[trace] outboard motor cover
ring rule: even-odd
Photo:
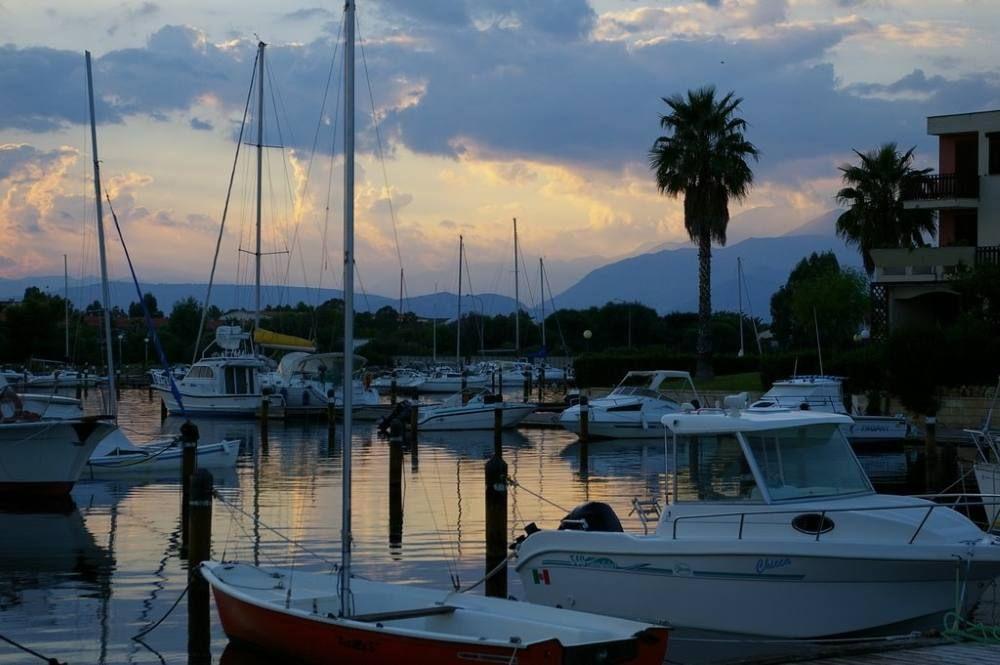
[[[577,530],[603,532],[623,532],[623,528],[619,519],[614,511],[608,504],[601,502],[586,502],[573,509],[560,523],[559,530]]]

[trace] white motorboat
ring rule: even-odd
[[[665,470],[673,485],[669,503],[651,535],[624,533],[614,512],[606,504],[585,504],[566,517],[559,530],[532,533],[517,546],[517,565],[529,601],[673,625],[680,635],[705,632],[779,639],[812,639],[859,634],[895,634],[942,625],[943,615],[952,610],[969,611],[1000,572],[1000,538],[986,534],[951,506],[918,497],[876,495],[841,430],[849,416],[809,411],[724,411],[715,409],[665,415],[670,464]]]
[[[179,440],[173,438],[139,446],[133,443],[121,429],[117,428],[102,440],[87,462],[83,477],[89,479],[121,478],[126,477],[163,478],[176,479],[180,476],[183,454],[183,450]],[[215,470],[231,469],[235,466],[239,448],[239,440],[223,440],[215,443],[198,445],[196,451],[196,467]]]
[[[546,383],[565,383],[574,380],[573,372],[571,368],[557,367],[542,363],[536,366],[536,377]]]
[[[904,415],[888,416],[865,416],[855,412],[849,412],[845,404],[842,377],[825,376],[800,376],[775,382],[769,390],[750,406],[755,409],[805,409],[849,415],[853,418],[850,424],[845,425],[845,436],[854,441],[878,441],[891,440],[896,441],[904,439],[911,433],[909,425]]]
[[[422,393],[454,393],[466,389],[476,389],[485,387],[489,381],[489,377],[479,374],[475,374],[464,371],[459,371],[445,367],[438,367],[431,372],[418,390]]]
[[[977,452],[978,458],[973,464],[973,470],[980,493],[994,497],[992,501],[984,499],[983,505],[988,521],[988,530],[1000,530],[1000,434],[992,429],[993,415],[1000,392],[1000,381],[999,379],[990,405],[980,430],[969,429],[963,430],[970,435]]]
[[[667,414],[677,412],[685,402],[699,407],[700,399],[689,373],[684,371],[657,370],[653,371],[630,371],[623,379],[606,397],[590,400],[588,406],[588,430],[590,438],[658,438],[662,436],[661,418]],[[580,435],[580,405],[575,405],[564,410],[560,418],[560,424],[569,431]]]
[[[408,368],[397,368],[382,374],[373,379],[371,386],[381,394],[387,394],[391,392],[394,383],[398,392],[414,392],[419,391],[428,378],[424,374],[416,370]]]
[[[272,370],[267,360],[255,353],[249,333],[245,332],[238,326],[221,326],[217,329],[213,344],[209,346],[203,358],[194,364],[177,386],[184,406],[179,404],[172,391],[169,377],[165,374],[154,375],[153,388],[158,391],[170,414],[237,416],[251,417],[256,415],[264,396],[262,378]],[[283,411],[283,401],[280,395],[269,395],[272,416],[279,416]],[[213,354],[213,345],[217,349]]]
[[[278,364],[277,370],[262,376],[263,384],[273,392],[281,396],[287,413],[324,412],[331,401],[340,409],[343,403],[342,382],[343,355],[339,353],[316,353],[293,352],[285,355]],[[354,409],[380,405],[379,393],[365,381],[363,367],[367,361],[360,356],[354,355],[355,365],[358,369],[352,382]]]
[[[454,395],[438,405],[430,406],[421,406],[418,411],[418,427],[419,431],[476,430],[493,429],[495,420],[495,410],[502,410],[502,428],[513,428],[537,408],[534,404],[504,401],[501,396],[492,394],[487,390],[482,390],[464,402],[461,393]]]
[[[271,654],[274,662],[296,661],[313,664],[348,663],[355,665],[437,665],[447,663],[605,663],[662,665],[667,647],[667,629],[483,596],[363,580],[351,575],[352,555],[352,392],[345,391],[344,416],[345,437],[342,448],[341,563],[331,575],[237,563],[209,561],[201,563],[200,572],[213,590],[221,624],[231,640],[245,642]],[[354,295],[354,145],[353,122],[345,128],[344,255],[344,385],[353,379]],[[354,0],[344,3],[345,118],[354,119]],[[258,45],[259,86],[264,83],[264,43]],[[262,117],[258,114],[258,133],[262,134]]]
[[[80,476],[88,459],[101,440],[115,429],[113,423],[95,419],[79,419],[60,421],[20,420],[8,410],[6,402],[0,402],[0,410],[4,416],[0,425],[0,497],[17,501],[37,497],[53,497],[67,495]]]
[[[82,372],[74,369],[66,368],[59,368],[47,374],[33,375],[27,380],[27,388],[60,388],[91,387],[107,382],[107,377],[100,376],[95,373]]]

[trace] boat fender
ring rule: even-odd
[[[559,530],[575,530],[599,532],[623,532],[624,530],[619,519],[613,509],[607,503],[591,501],[581,504],[572,510],[560,523]]]

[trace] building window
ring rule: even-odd
[[[988,172],[991,176],[1000,174],[1000,132],[987,134],[988,142],[989,157]]]

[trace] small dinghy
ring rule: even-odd
[[[662,664],[667,646],[667,628],[625,620],[495,598],[370,581],[354,577],[350,584],[353,612],[347,617],[340,616],[339,575],[256,567],[241,563],[203,562],[201,572],[213,589],[222,625],[230,639],[248,643],[308,663],[342,663],[434,665],[453,663],[517,663],[521,665],[569,663]]]
[[[95,479],[133,477],[163,477],[176,478],[180,476],[183,453],[183,449],[178,440],[172,439],[154,442],[143,446],[135,445],[120,429],[116,429],[101,441],[89,459],[82,474],[82,478]],[[219,469],[229,469],[234,468],[239,449],[239,440],[224,440],[216,443],[197,445],[196,464],[198,468]]]

